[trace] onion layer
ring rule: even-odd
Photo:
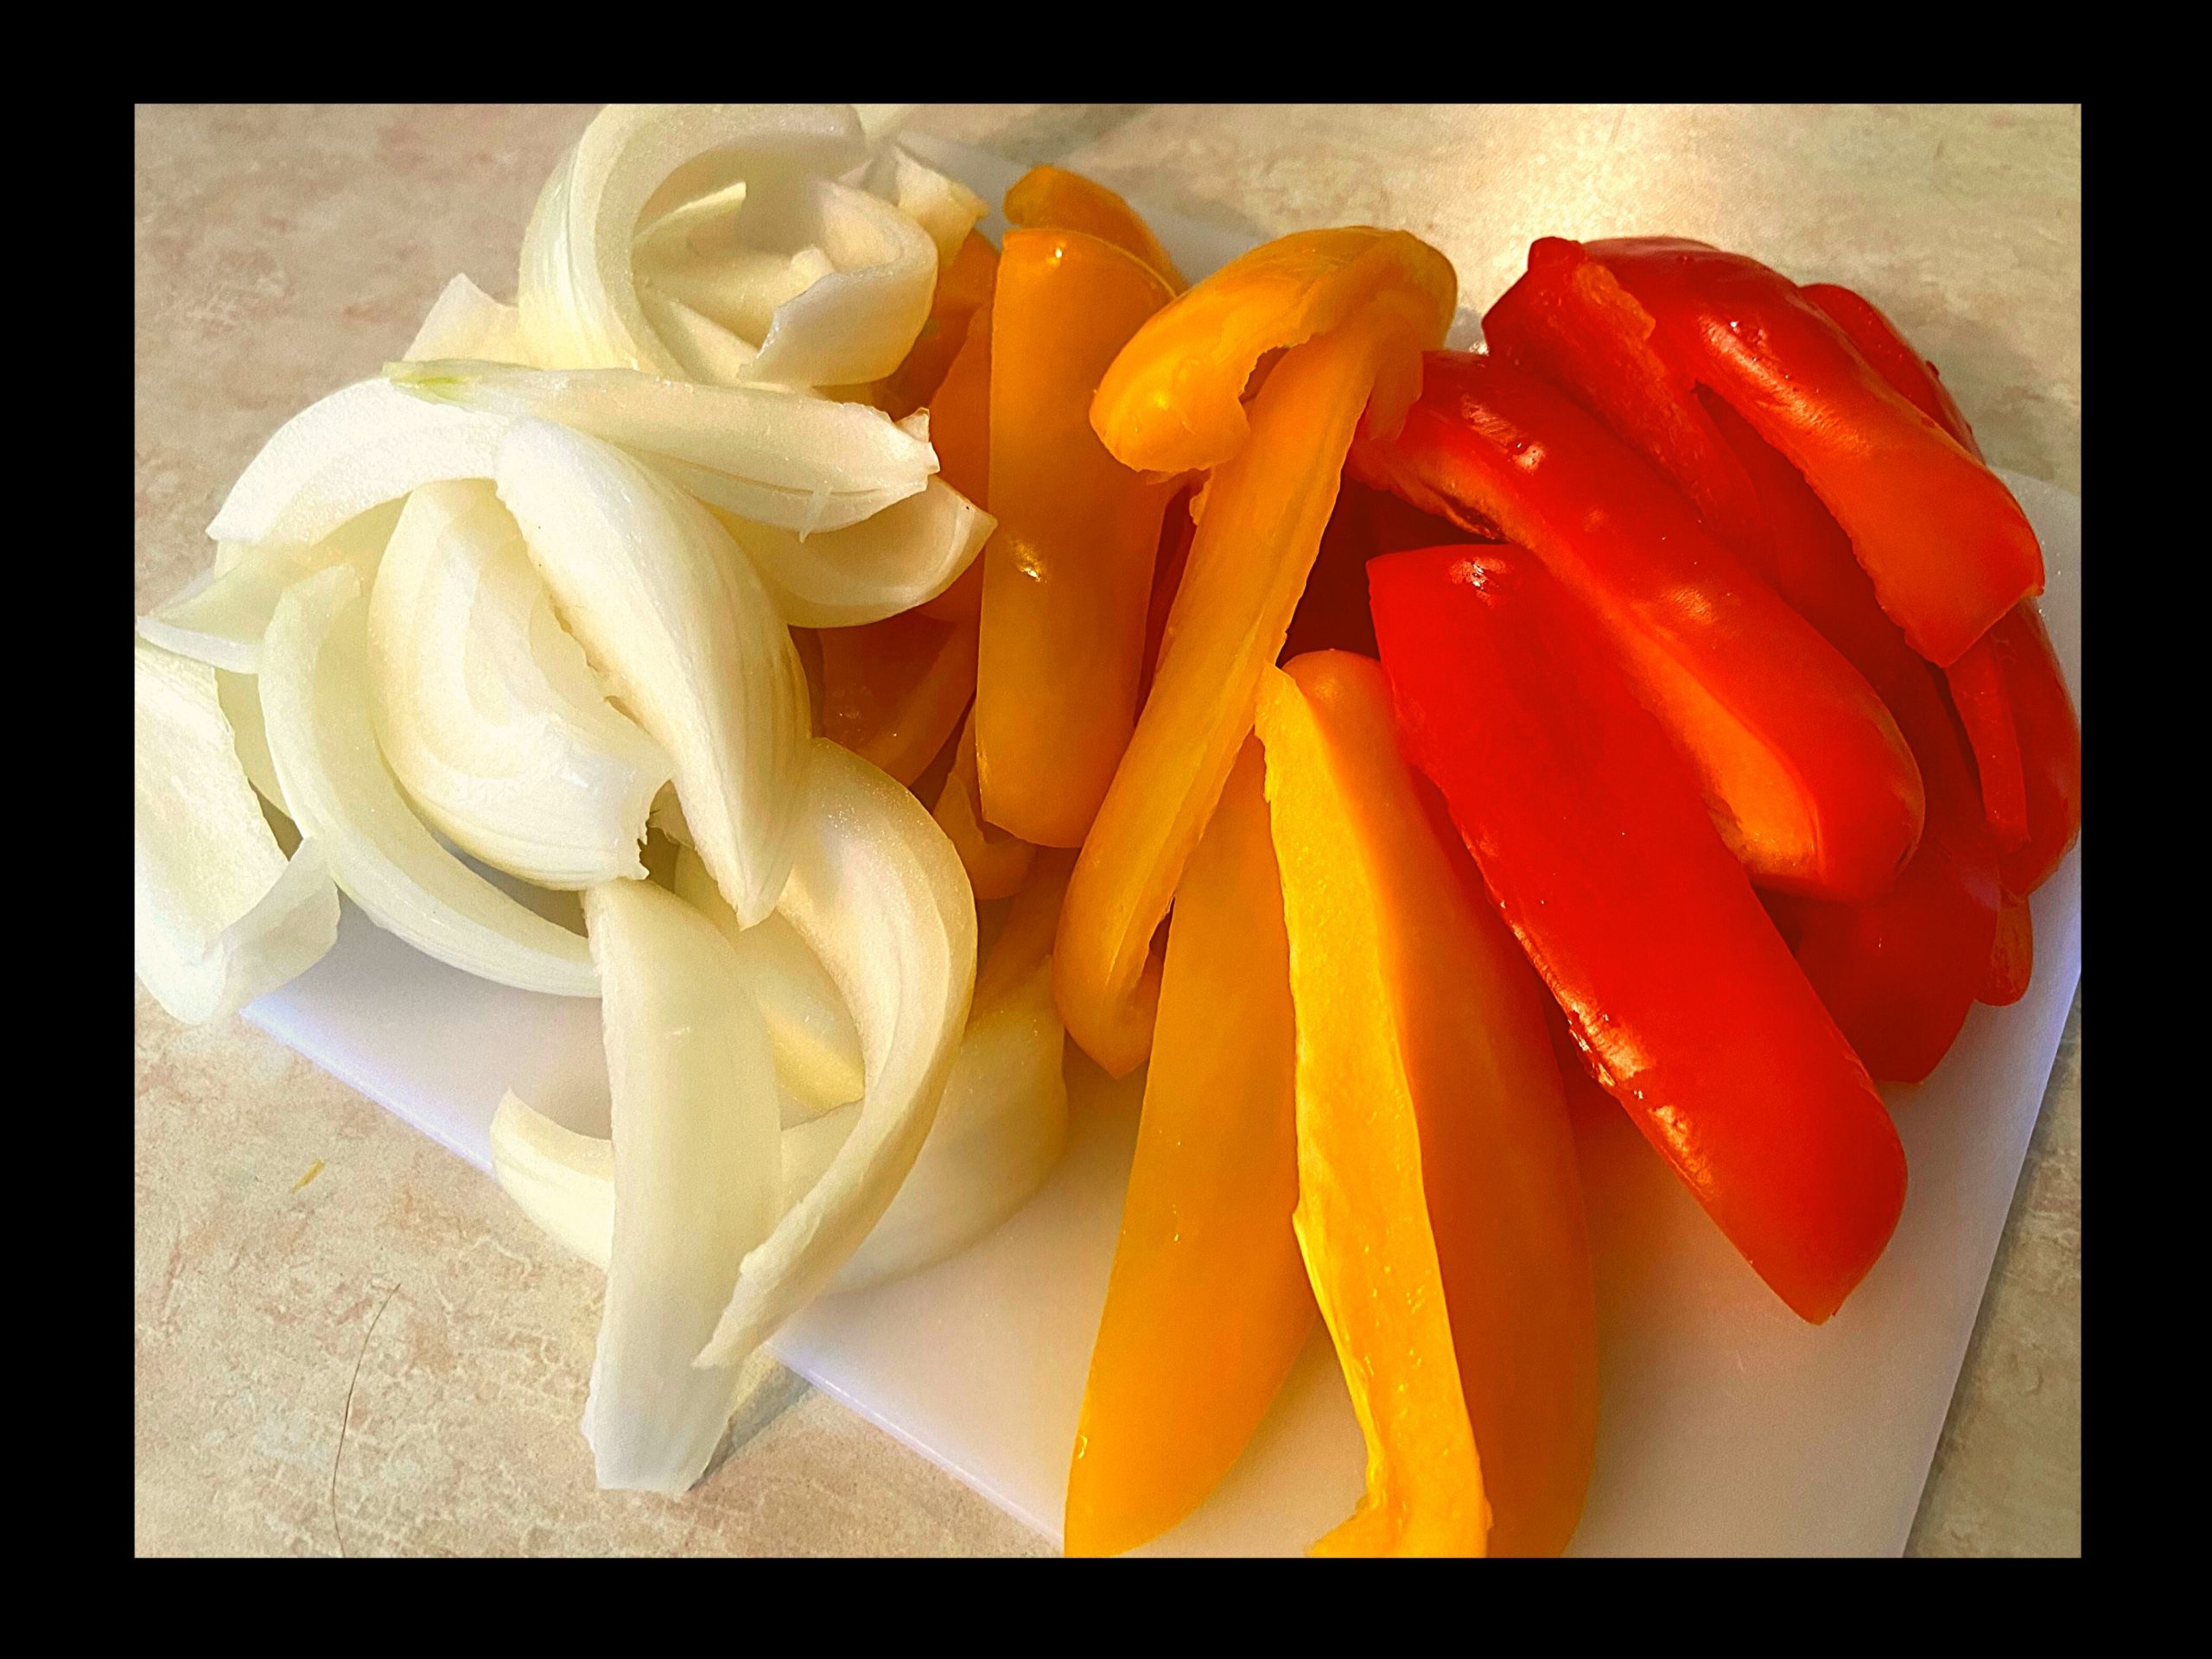
[[[456,275],[442,292],[403,356],[410,360],[468,359],[519,365],[531,362],[518,308],[496,302],[465,275]]]
[[[645,874],[638,854],[653,798],[671,772],[662,747],[607,702],[581,648],[562,626],[515,524],[488,481],[470,480],[426,485],[410,498],[377,574],[367,618],[378,737],[385,760],[425,817],[463,850],[538,886],[571,889]]]
[[[599,989],[585,940],[533,912],[477,874],[437,842],[404,798],[378,751],[370,708],[365,601],[354,570],[339,565],[299,582],[280,601],[266,636],[260,688],[269,745],[289,813],[308,844],[318,843],[339,887],[380,925],[441,961],[499,982],[556,995],[594,996]]]
[[[995,527],[995,518],[934,477],[924,490],[844,529],[805,535],[715,511],[727,531],[750,557],[789,625],[810,627],[862,626],[915,607],[940,594],[968,569]]]

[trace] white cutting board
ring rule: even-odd
[[[1574,1554],[1898,1554],[1904,1544],[1959,1372],[2080,971],[2079,849],[2033,900],[2037,968],[2027,995],[2009,1009],[1976,1007],[1952,1053],[1924,1084],[1885,1090],[1910,1162],[1910,1195],[1889,1252],[1827,1326],[1806,1327],[1768,1293],[1620,1113],[1579,1121],[1599,1281],[1603,1384],[1597,1467]],[[790,1367],[1055,1541],[1084,1375],[1110,1266],[1143,1077],[1111,1084],[1070,1046],[1072,1139],[1066,1160],[1032,1204],[966,1254],[902,1282],[815,1303],[772,1344]],[[336,947],[314,969],[246,1010],[263,1029],[487,1170],[489,1120],[510,1087],[574,1128],[606,1133],[607,1096],[596,1002],[543,997],[477,981],[400,945],[348,905]],[[1363,1446],[1325,1337],[1317,1332],[1271,1417],[1215,1497],[1154,1548],[1184,1553],[1295,1554],[1348,1513],[1362,1487]],[[2079,702],[2080,500],[2052,486],[2006,474],[2043,540],[2050,579],[2043,610]],[[1249,245],[1236,234],[1147,212],[1171,254],[1194,280]],[[1022,169],[983,153],[918,139],[916,147],[995,202]],[[742,1480],[741,1458],[711,1478]],[[1453,343],[1474,337],[1465,314]]]

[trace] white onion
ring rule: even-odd
[[[937,251],[939,272],[950,265],[969,233],[989,210],[984,200],[963,184],[929,166],[900,143],[887,143],[878,149],[867,170],[864,184],[871,193],[893,204],[930,237]]]
[[[524,365],[532,361],[518,308],[495,301],[465,275],[456,275],[442,292],[402,357],[412,360],[469,359]]]
[[[838,627],[868,624],[911,609],[944,593],[968,568],[995,527],[996,519],[937,478],[924,490],[846,528],[803,536],[788,529],[755,523],[716,509],[716,516],[759,572],[788,624],[810,627]]]

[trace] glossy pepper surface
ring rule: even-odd
[[[1491,893],[1617,1099],[1761,1277],[1798,1315],[1815,1324],[1830,1317],[1881,1255],[1903,1206],[1906,1167],[1897,1135],[1865,1069],[1789,953],[1705,813],[1693,773],[1634,696],[1604,638],[1533,556],[1510,548],[1465,547],[1392,555],[1370,566],[1377,633],[1404,741],[1444,796]]]

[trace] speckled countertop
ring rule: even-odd
[[[597,1317],[596,1274],[545,1247],[482,1175],[241,1021],[181,1029],[140,990],[135,1000],[135,1545],[141,1554],[1014,1554],[1043,1552],[1044,1541],[787,1373],[759,1395],[762,1426],[686,1501],[597,1492],[578,1428]],[[1144,200],[1262,234],[1351,220],[1405,226],[1446,251],[1478,307],[1503,290],[1534,236],[1675,232],[1746,250],[1805,280],[1839,280],[1867,292],[1939,363],[1994,463],[2080,488],[2081,121],[2077,109],[1001,105],[932,108],[915,125],[1024,161],[1071,165]],[[518,238],[536,192],[586,108],[141,108],[135,139],[135,593],[141,611],[164,599],[210,560],[203,528],[243,463],[284,417],[395,354],[454,272],[511,296]],[[2080,1548],[2080,1007],[2075,1007],[1910,1548],[1918,1554],[2075,1554]]]

